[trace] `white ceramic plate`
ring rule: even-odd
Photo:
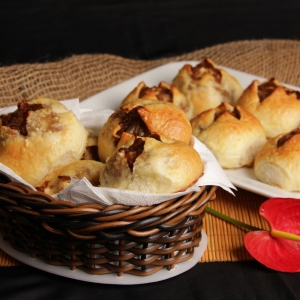
[[[173,79],[184,64],[188,63],[195,66],[199,61],[182,61],[180,62],[173,62],[155,68],[132,78],[105,90],[79,103],[81,108],[98,109],[110,108],[111,109],[116,109],[127,94],[135,88],[141,81],[145,82],[147,86],[156,86],[160,81],[164,81],[171,83]],[[227,170],[225,172],[229,179],[235,186],[267,197],[300,198],[300,192],[288,192],[281,189],[270,186],[259,181],[255,175],[252,168],[239,168],[241,169]],[[237,78],[241,84],[243,88],[249,87],[248,86],[255,78],[262,82],[267,78],[265,78],[221,66],[224,69]],[[285,86],[298,90],[300,88],[287,84]],[[275,73],[273,77],[277,77]]]
[[[38,258],[31,258],[28,253],[21,252],[16,250],[10,246],[9,242],[3,240],[3,238],[0,238],[0,248],[12,257],[25,264],[50,273],[69,278],[77,280],[103,284],[126,285],[133,285],[150,283],[165,280],[186,272],[197,264],[205,252],[208,242],[207,236],[204,230],[201,230],[202,238],[199,247],[195,247],[194,252],[194,256],[189,260],[185,262],[176,264],[174,268],[169,271],[165,269],[162,269],[151,275],[142,277],[126,274],[119,278],[116,274],[93,275],[86,273],[78,269],[74,270],[71,270],[67,267],[50,265],[46,263]]]

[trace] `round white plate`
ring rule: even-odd
[[[0,248],[5,252],[12,257],[25,264],[50,273],[69,278],[84,281],[104,284],[125,285],[131,285],[151,283],[171,278],[187,271],[197,264],[205,252],[208,242],[207,236],[204,230],[201,230],[202,238],[199,247],[195,247],[194,252],[194,256],[189,260],[185,262],[176,264],[173,270],[162,269],[151,275],[143,277],[126,274],[119,278],[116,274],[94,275],[86,273],[78,269],[72,270],[65,266],[54,266],[46,263],[38,258],[31,258],[29,254],[15,250],[10,246],[9,242],[0,239]]]

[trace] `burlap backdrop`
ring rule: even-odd
[[[52,97],[59,100],[77,97],[83,100],[109,87],[145,71],[167,62],[185,60],[200,60],[206,56],[212,58],[217,64],[265,77],[277,77],[280,81],[295,85],[300,85],[299,67],[300,63],[300,42],[289,40],[254,40],[252,41],[241,41],[222,44],[188,53],[179,56],[148,61],[127,59],[107,54],[77,55],[55,62],[39,64],[23,64],[0,68],[0,107],[13,104],[22,98],[32,98],[38,96]]]

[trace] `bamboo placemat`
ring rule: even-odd
[[[83,100],[109,87],[155,67],[172,61],[191,60],[201,60],[207,56],[214,60],[217,64],[267,78],[275,77],[282,82],[300,86],[300,41],[284,40],[250,40],[222,44],[173,57],[149,61],[128,59],[108,54],[77,55],[55,62],[40,64],[25,64],[0,67],[0,107],[16,104],[21,98],[31,98],[39,96],[51,97],[59,100],[64,99],[77,98]],[[204,219],[204,227],[209,239],[209,243],[201,262],[233,261],[252,260],[243,245],[243,238],[246,231],[223,221],[207,213]],[[268,229],[267,222],[258,215],[258,209],[260,205],[266,198],[238,188],[234,196],[218,188],[216,200],[209,204],[212,208],[239,220],[257,227]],[[13,266],[21,264],[0,250],[0,266]]]

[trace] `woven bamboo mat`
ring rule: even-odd
[[[155,67],[172,61],[191,60],[201,60],[207,56],[213,59],[217,64],[267,78],[275,77],[282,82],[300,86],[300,41],[286,40],[247,40],[222,44],[173,57],[165,58],[149,61],[128,59],[107,54],[79,55],[69,57],[57,62],[38,64],[25,64],[0,67],[0,107],[4,107],[15,103],[22,98],[31,98],[39,96],[51,97],[59,100],[78,97],[81,101],[109,87]],[[243,245],[243,238],[245,231],[206,213],[204,220],[204,227],[209,239],[208,247],[200,262],[234,261],[252,260]],[[216,201],[209,203],[211,207],[239,220],[255,226],[267,229],[268,225],[258,214],[259,205],[267,198],[239,189],[234,196],[218,188]],[[21,264],[0,250],[0,266],[13,266]]]

